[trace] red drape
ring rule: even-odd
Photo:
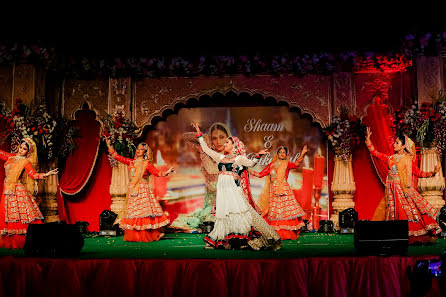
[[[371,128],[372,135],[371,136],[371,140],[374,146],[378,151],[389,155],[393,154],[392,144],[392,140],[394,136],[391,126],[392,124],[392,117],[389,111],[389,106],[383,103],[380,98],[376,98],[373,104],[367,108],[367,115],[363,119],[364,124]],[[385,183],[386,178],[388,171],[387,163],[376,158],[371,158],[374,164],[377,172],[383,184]]]
[[[385,162],[371,156],[364,143],[353,153],[353,171],[355,176],[356,190],[354,196],[356,212],[358,210],[359,219],[372,219],[376,210],[384,196],[384,185],[388,171],[388,166]],[[376,98],[373,104],[366,109],[367,114],[363,119],[364,124],[371,128],[372,133],[371,140],[376,149],[381,152],[389,155],[393,154],[392,142],[394,135],[391,127],[392,123],[392,118],[388,105],[384,104],[380,98]]]
[[[1,193],[3,193],[3,183],[5,176],[5,172],[4,167],[5,161],[1,160],[0,161],[0,196],[1,198]],[[1,150],[8,152],[10,152],[10,143],[6,140],[0,147]],[[2,131],[5,129],[3,121],[1,121],[0,124],[0,131]]]
[[[237,296],[297,296],[301,297],[310,296],[349,296],[400,297],[409,296],[410,284],[406,271],[409,266],[413,266],[417,260],[439,258],[434,256],[396,257],[373,257],[332,257],[289,259],[248,259],[244,260],[228,259],[174,259],[170,260],[158,259],[102,259],[92,260],[20,258],[6,257],[0,258],[0,296],[7,296],[113,296]],[[433,286],[426,296],[440,296],[439,279],[434,277]]]
[[[77,221],[85,221],[89,222],[88,231],[99,231],[99,219],[100,213],[104,210],[110,210],[111,200],[111,196],[109,190],[111,181],[112,169],[110,165],[106,154],[100,154],[97,159],[96,164],[89,182],[80,193],[75,196],[71,196],[65,200],[65,207],[69,223],[74,223]]]
[[[74,139],[76,147],[72,155],[67,158],[65,169],[60,179],[60,188],[63,194],[73,195],[79,193],[87,183],[91,175],[97,157],[100,141],[99,133],[100,131],[100,123],[96,121],[96,115],[94,111],[88,110],[83,110],[76,112],[76,121],[74,121],[74,125],[79,129],[80,137]]]
[[[361,144],[355,151],[353,154],[353,160],[352,167],[354,175],[356,190],[354,194],[355,209],[358,213],[358,217],[360,220],[367,219],[371,220],[372,219],[376,209],[384,195],[384,186],[381,182],[379,177],[376,171],[368,150],[365,144]]]

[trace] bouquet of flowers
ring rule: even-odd
[[[132,157],[136,151],[136,147],[134,143],[134,139],[135,139],[139,130],[136,126],[131,120],[125,119],[123,114],[121,111],[117,111],[114,115],[106,114],[104,118],[100,118],[103,124],[103,130],[102,134],[105,136],[110,136],[111,143],[117,153],[125,157]],[[112,166],[116,166],[116,163],[113,158],[109,158]]]
[[[16,99],[16,104],[12,110],[7,110],[3,105],[1,113],[0,119],[4,121],[6,129],[1,135],[2,143],[7,137],[11,137],[11,150],[16,151],[20,143],[23,138],[31,138],[35,141],[38,151],[39,158],[52,159],[55,155],[62,157],[66,156],[75,148],[71,146],[65,151],[58,149],[64,146],[66,142],[71,143],[74,135],[74,128],[65,128],[61,130],[57,122],[53,116],[49,114],[45,104],[41,103],[35,106],[28,106],[23,104],[20,99]],[[60,142],[56,135],[61,135],[64,139]]]
[[[366,127],[361,123],[360,119],[354,116],[349,118],[346,112],[341,112],[341,117],[334,116],[330,125],[323,129],[327,138],[329,142],[330,147],[334,150],[336,155],[341,156],[344,162],[347,162],[349,157],[352,153],[353,147],[359,145],[365,134]]]
[[[425,102],[418,109],[418,102],[415,100],[413,105],[409,108],[405,108],[396,110],[393,126],[394,132],[399,131],[404,133],[414,140],[422,147],[428,147],[437,146],[438,151],[441,152],[445,150],[446,142],[446,95],[440,93],[439,97],[434,99],[434,104]]]

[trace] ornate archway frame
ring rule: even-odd
[[[142,131],[145,126],[150,125],[155,117],[163,117],[163,113],[168,110],[174,110],[178,104],[186,105],[188,100],[194,98],[198,99],[204,95],[212,96],[216,93],[226,94],[231,91],[237,94],[246,93],[253,95],[258,94],[264,97],[273,97],[277,103],[286,102],[290,108],[295,107],[299,108],[303,114],[308,114],[312,117],[313,121],[318,123],[323,127],[328,126],[331,116],[332,105],[331,94],[331,76],[308,75],[304,77],[284,77],[262,76],[251,77],[241,76],[213,77],[146,79],[134,82],[133,88],[132,119]]]

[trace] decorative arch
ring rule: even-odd
[[[86,100],[85,100],[75,109],[72,111],[70,119],[75,120],[77,119],[76,114],[77,113],[83,111],[90,111],[95,113],[95,120],[98,121],[103,127],[103,124],[101,120],[99,111],[98,110],[94,108],[94,106],[90,101]]]
[[[295,77],[282,77],[262,76],[253,78],[241,76],[233,77],[212,77],[147,79],[135,82],[134,89],[133,111],[135,123],[143,130],[145,126],[150,125],[155,117],[162,117],[165,111],[174,110],[177,105],[182,104],[186,105],[188,100],[205,96],[212,96],[218,93],[225,95],[232,92],[238,95],[245,93],[252,95],[260,95],[264,98],[271,97],[278,102],[286,102],[290,108],[295,107],[299,108],[303,114],[309,114],[315,122],[319,123],[323,128],[329,124],[330,112],[330,76],[310,75],[301,78]]]

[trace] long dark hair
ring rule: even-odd
[[[405,145],[406,143],[406,138],[404,133],[400,131],[396,133],[396,137],[395,142],[397,138],[398,139],[401,141],[402,145]]]
[[[229,136],[228,132],[226,128],[219,124],[214,124],[216,125],[213,125],[211,129],[210,134],[212,134],[212,132],[216,130],[220,130],[220,131],[224,132],[227,137]]]

